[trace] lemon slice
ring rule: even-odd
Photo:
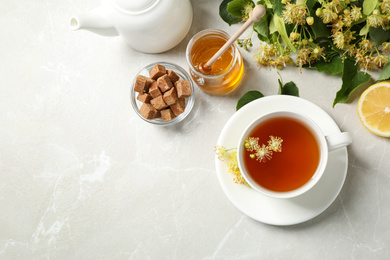
[[[385,137],[390,137],[390,82],[380,82],[371,86],[363,92],[358,102],[357,108],[358,116],[364,127],[374,134]]]

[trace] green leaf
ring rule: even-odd
[[[241,18],[237,18],[232,15],[227,11],[227,7],[228,3],[229,3],[234,0],[225,0],[220,4],[219,9],[219,14],[222,19],[223,20],[230,25],[241,22],[242,19]]]
[[[291,42],[287,34],[286,28],[282,18],[279,16],[275,14],[274,14],[273,18],[274,20],[275,26],[280,35],[281,36],[284,43],[286,45],[294,52],[296,51],[296,49]]]
[[[293,31],[296,26],[295,24],[285,24],[285,28],[286,28],[287,35],[290,35]]]
[[[368,31],[369,33],[369,28],[370,28],[368,24],[364,24],[366,25],[360,30],[359,35],[362,36],[367,35]]]
[[[374,9],[375,9],[378,4],[378,0],[364,0],[363,5],[363,14],[367,16],[371,14]]]
[[[237,103],[236,110],[237,111],[244,106],[252,101],[257,99],[260,98],[264,97],[264,96],[261,92],[257,91],[249,91],[243,95],[238,101]]]
[[[256,4],[259,5],[259,4],[263,5],[266,9],[272,9],[273,7],[273,3],[272,5],[271,1],[267,0],[260,0],[259,2],[258,0]]]
[[[276,33],[270,34],[270,39],[271,37],[272,42],[276,42],[277,41],[279,37],[279,33],[278,32],[274,32]]]
[[[283,86],[281,81],[282,80],[278,79],[279,85],[279,90],[278,94],[285,95],[289,95],[299,97],[299,90],[295,83],[291,81],[287,83]]]
[[[255,22],[253,26],[253,29],[259,34],[263,36],[268,38],[269,34],[269,31],[268,16],[266,12],[259,22]]]
[[[359,20],[352,23],[351,26],[352,27],[358,24],[360,24],[364,22],[366,22],[367,18],[368,17],[363,17],[359,19]]]
[[[344,62],[344,66],[342,78],[342,86],[340,90],[338,91],[334,100],[333,107],[338,103],[343,103],[347,101],[354,90],[364,83],[368,81],[371,77],[369,74],[359,71],[359,67],[353,60],[349,59],[345,59]]]
[[[269,33],[272,34],[275,32],[277,32],[277,29],[275,23],[275,19],[274,21],[273,16],[271,20],[270,18],[269,27]]]
[[[227,11],[233,16],[237,18],[242,18],[243,15],[242,10],[243,10],[245,6],[250,5],[254,6],[254,2],[251,0],[233,0],[227,4]]]
[[[317,0],[307,0],[306,3],[307,8],[310,15],[311,16],[313,16],[314,18],[315,14],[314,6],[317,2]]]
[[[282,1],[282,0],[275,0],[274,4],[273,5],[274,12],[278,15],[281,16],[283,9],[284,4],[283,6]]]
[[[390,40],[390,30],[384,30],[380,27],[376,28],[370,27],[369,32],[370,37],[371,37],[378,46],[382,44],[382,43]]]
[[[390,78],[390,62],[387,62],[384,66],[380,75],[378,79],[378,81],[389,80]]]
[[[259,34],[258,35],[258,39],[262,41],[267,43],[271,43],[276,42],[279,36],[279,34],[280,33],[276,32],[271,34],[267,37],[265,37]]]
[[[315,36],[315,38],[328,37],[330,37],[331,33],[331,31],[330,27],[323,23],[322,19],[315,15],[313,15],[314,21],[313,25],[311,25],[311,27]]]
[[[270,38],[268,37],[266,37],[260,34],[257,35],[259,40],[267,43],[270,43]]]
[[[325,71],[333,75],[335,75],[343,72],[343,66],[344,66],[341,58],[339,57],[334,57],[330,62],[326,62],[322,60],[313,64],[310,66],[315,68],[320,72],[321,72]]]

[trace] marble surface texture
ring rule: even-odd
[[[239,211],[224,194],[216,175],[213,148],[225,123],[234,114],[237,100],[248,90],[259,90],[265,95],[277,94],[279,77],[274,69],[258,69],[251,58],[256,49],[244,53],[245,75],[239,90],[225,96],[210,96],[196,88],[196,103],[189,117],[178,125],[164,128],[147,124],[136,115],[130,104],[129,91],[134,74],[147,64],[158,61],[170,61],[187,68],[184,53],[188,42],[195,33],[206,28],[219,28],[233,34],[238,26],[228,26],[218,16],[219,1],[193,0],[194,20],[188,35],[179,45],[167,52],[159,54],[143,54],[130,49],[119,37],[105,38],[86,31],[69,31],[68,20],[71,15],[81,13],[99,4],[98,0],[73,1],[20,1],[2,0],[0,4],[0,150],[0,259],[390,259],[390,139],[370,134],[361,124],[356,113],[357,97],[367,85],[355,92],[351,101],[332,107],[334,97],[341,85],[341,77],[306,69],[299,73],[299,69],[291,67],[279,72],[285,82],[293,81],[299,86],[301,98],[309,100],[328,112],[342,130],[352,133],[353,144],[348,147],[348,171],[346,181],[339,195],[327,210],[309,221],[291,226],[274,226],[255,221]],[[372,73],[371,85],[379,74]]]

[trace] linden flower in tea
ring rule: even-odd
[[[250,154],[250,156],[253,160],[255,158],[260,162],[266,162],[266,161],[271,159],[272,157],[272,150],[269,149],[267,145],[266,147],[265,144],[261,144],[263,145],[257,149],[254,154]]]
[[[260,148],[258,142],[259,138],[248,137],[245,141],[245,148],[249,151],[255,151],[259,149]]]
[[[275,152],[281,152],[282,150],[282,145],[283,139],[279,137],[270,136],[270,140],[268,141],[268,145],[269,149]]]
[[[271,135],[267,145],[263,144],[260,146],[258,137],[248,137],[245,141],[244,145],[247,150],[254,153],[249,155],[253,160],[255,157],[257,161],[261,162],[265,162],[271,159],[273,152],[281,152],[283,139],[279,137],[272,136]],[[236,183],[241,184],[245,184],[249,186],[241,174],[238,165],[236,148],[227,149],[223,146],[218,146],[218,145],[214,147],[214,151],[218,157],[218,159],[226,163],[229,172],[234,175],[233,180]]]
[[[256,158],[259,162],[266,162],[266,161],[271,159],[272,157],[273,152],[281,152],[282,150],[282,145],[283,139],[279,137],[276,137],[271,135],[267,147],[265,144],[259,145],[258,142],[259,138],[249,137],[246,139],[244,145],[247,150],[251,152],[254,151],[255,153],[249,155],[252,159]]]

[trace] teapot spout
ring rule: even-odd
[[[71,30],[77,30],[82,29],[90,31],[103,36],[117,36],[119,35],[117,31],[114,27],[112,23],[106,16],[102,8],[98,7],[84,14],[74,16],[70,18],[69,25]]]

